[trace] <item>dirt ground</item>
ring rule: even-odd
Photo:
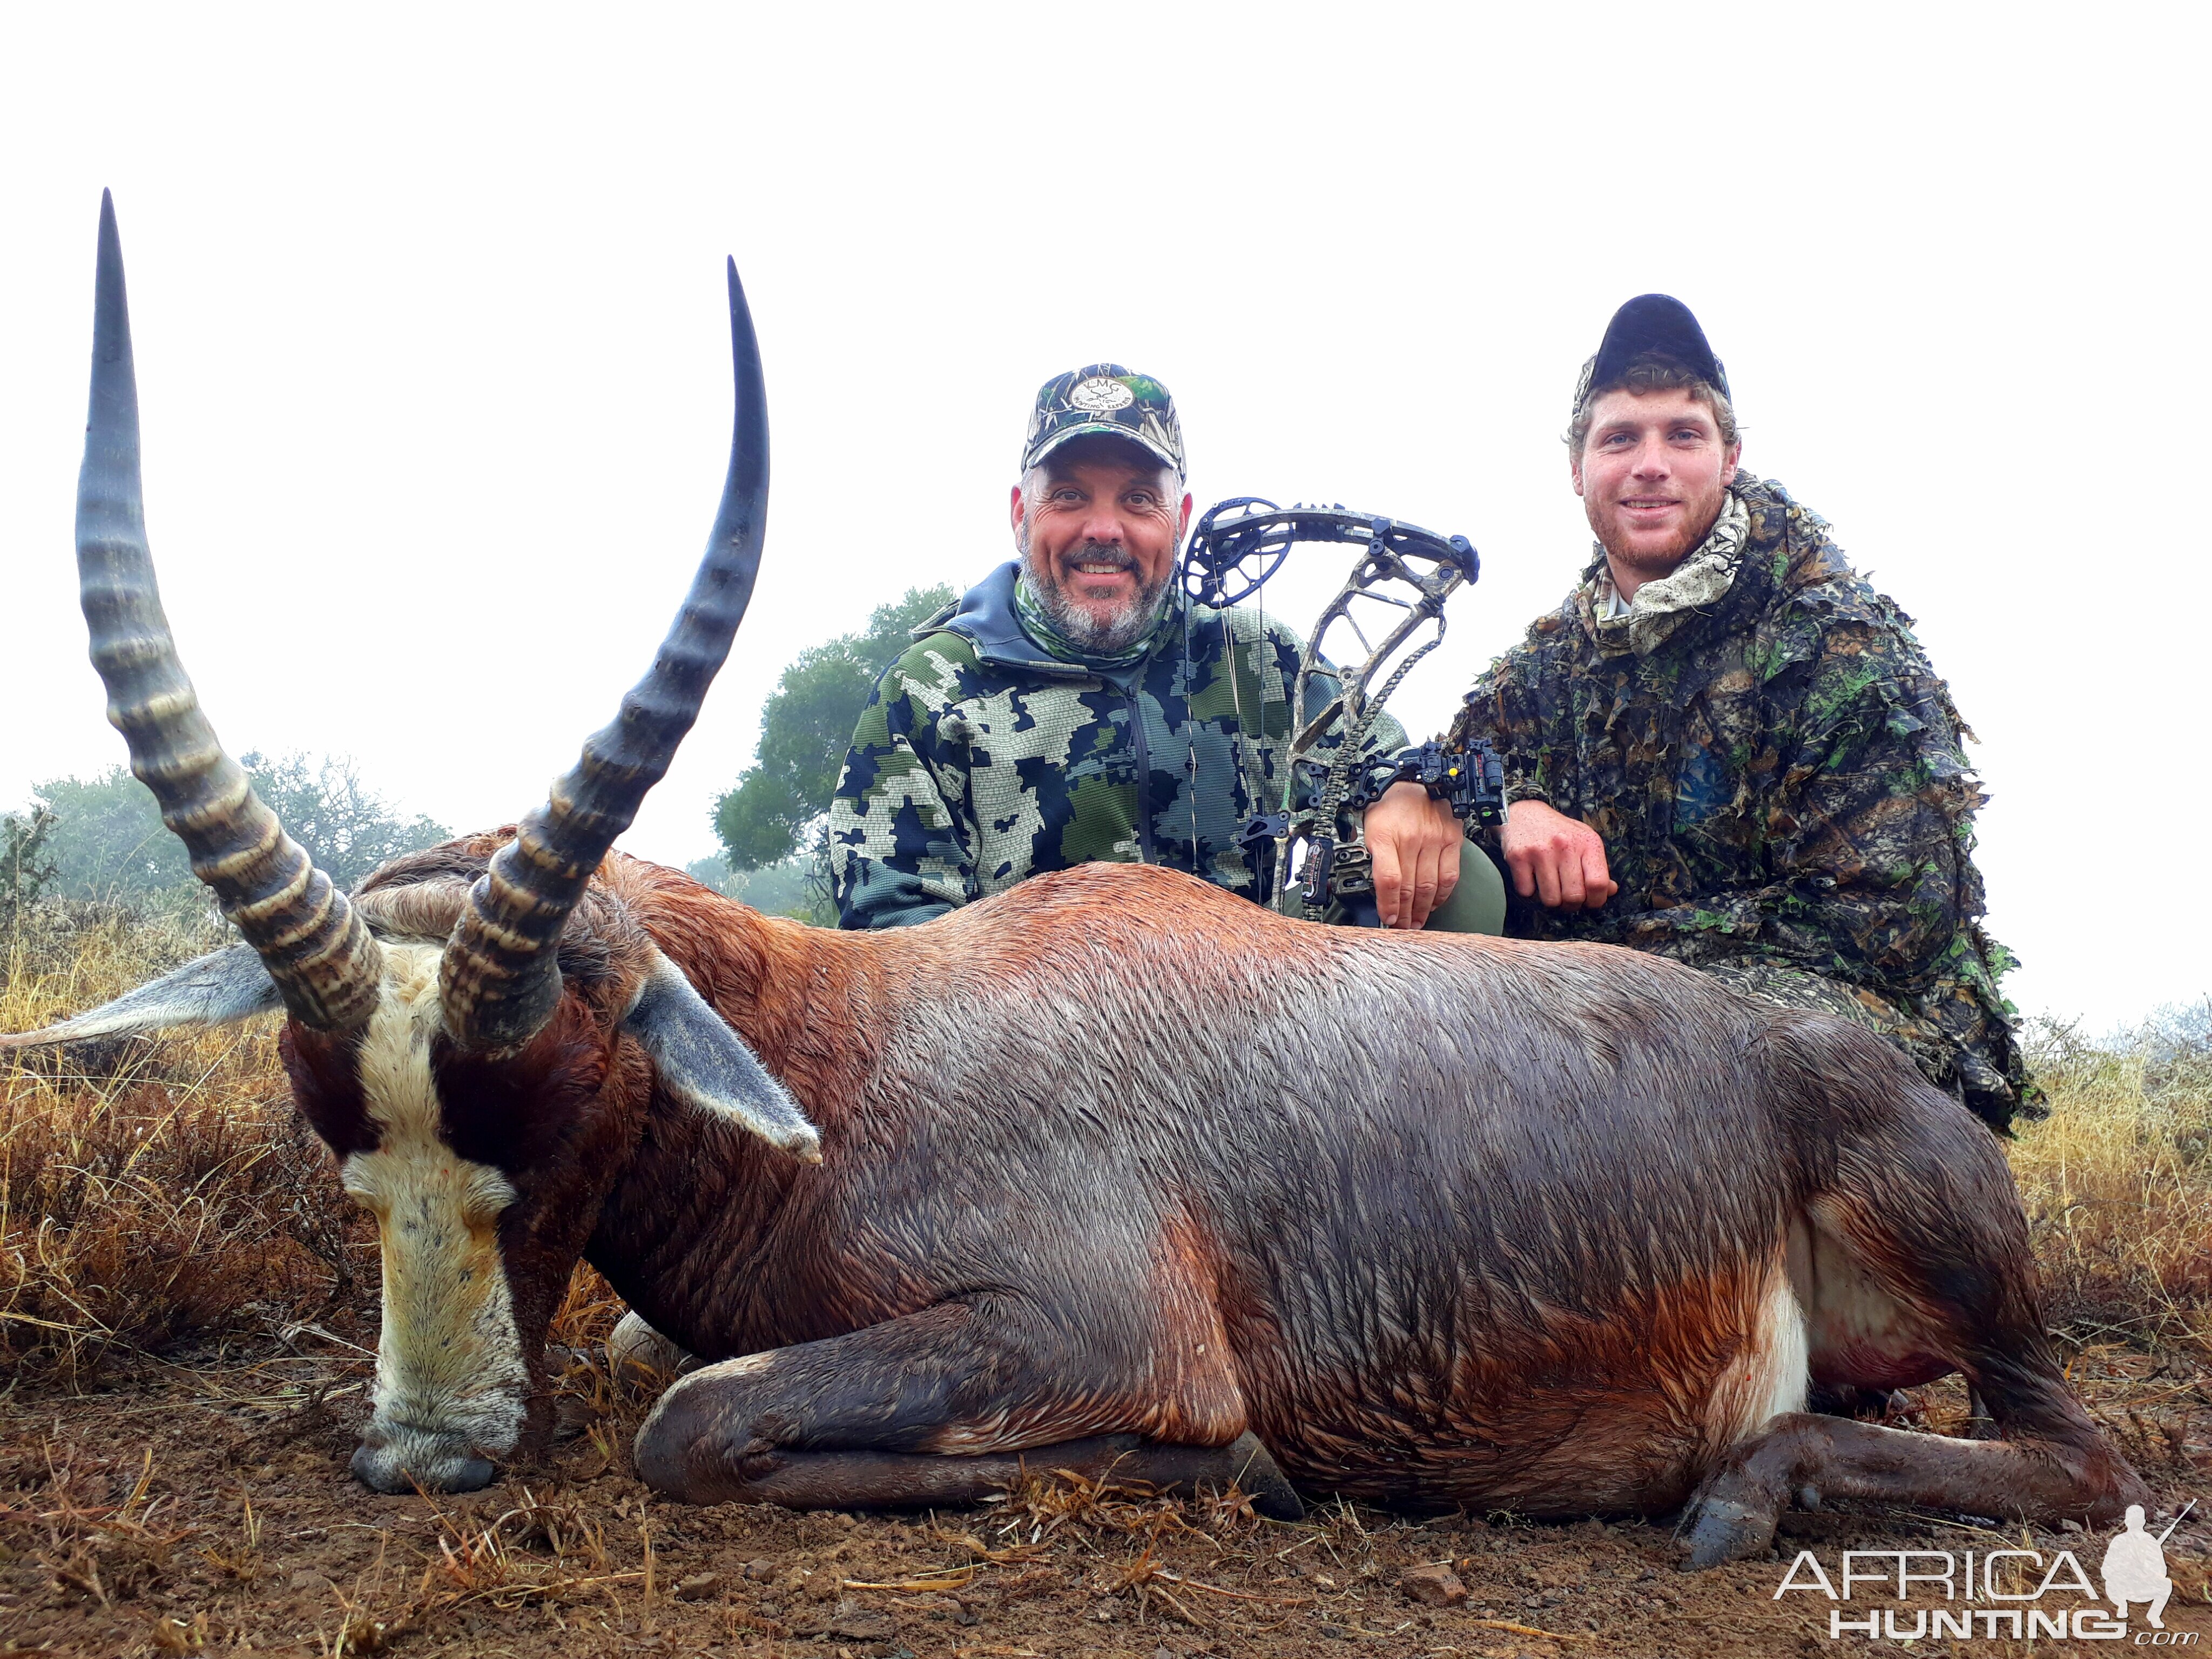
[[[256,1651],[268,1654],[819,1656],[821,1659],[1189,1659],[1189,1656],[1770,1656],[1831,1649],[1828,1600],[1816,1593],[1774,1594],[1797,1550],[1809,1547],[1834,1579],[1844,1549],[2072,1549],[2094,1576],[2106,1537],[1924,1516],[1831,1512],[1790,1516],[1776,1553],[1705,1574],[1682,1574],[1665,1523],[1534,1523],[1508,1516],[1412,1518],[1331,1506],[1297,1526],[1257,1522],[1234,1500],[1183,1504],[1040,1477],[991,1506],[921,1517],[797,1513],[767,1508],[685,1509],[653,1500],[629,1471],[626,1443],[646,1399],[611,1384],[587,1352],[563,1381],[564,1437],[548,1456],[478,1493],[434,1500],[372,1495],[346,1473],[368,1363],[343,1326],[295,1334],[281,1356],[150,1365],[95,1395],[16,1393],[0,1406],[0,1651],[95,1655]],[[2210,1379],[2117,1348],[2076,1354],[2075,1380],[2154,1482],[2164,1510],[2212,1491]],[[2165,1623],[2212,1646],[2206,1583],[2212,1519],[2191,1512],[2166,1544],[2176,1593]],[[1962,1427],[1963,1399],[1954,1382],[1917,1392],[1912,1425]],[[1912,1652],[2066,1652],[2076,1644],[1976,1638],[1910,1644]],[[1425,1603],[1406,1581],[1421,1567],[1444,1567],[1467,1594],[1455,1606]],[[2150,1633],[2137,1607],[2130,1646]]]

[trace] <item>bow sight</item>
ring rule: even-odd
[[[1223,611],[1257,594],[1298,542],[1337,543],[1359,549],[1358,561],[1302,647],[1291,699],[1290,737],[1277,809],[1249,818],[1239,838],[1261,878],[1261,902],[1279,907],[1291,878],[1293,855],[1303,843],[1299,896],[1304,915],[1317,919],[1333,898],[1356,914],[1373,890],[1369,856],[1358,827],[1340,841],[1340,814],[1361,813],[1396,781],[1419,782],[1464,821],[1498,823],[1504,814],[1502,770],[1486,740],[1449,750],[1431,741],[1386,759],[1366,757],[1369,736],[1384,705],[1413,666],[1442,641],[1444,600],[1480,575],[1480,556],[1464,537],[1444,537],[1400,520],[1329,507],[1295,505],[1288,508],[1247,496],[1220,501],[1201,516],[1182,556],[1178,576],[1190,600]],[[1366,654],[1332,672],[1323,653],[1329,633],[1341,623]],[[1394,608],[1403,616],[1376,619],[1380,642],[1370,641],[1352,609],[1361,602]],[[1308,714],[1308,694],[1317,673],[1335,672],[1340,690],[1324,706]],[[1251,781],[1245,722],[1238,708],[1239,768]],[[1254,732],[1267,732],[1264,708]]]

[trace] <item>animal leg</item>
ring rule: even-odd
[[[1762,1549],[1771,1541],[1780,1515],[1793,1501],[1853,1498],[1989,1516],[2045,1520],[2071,1515],[2098,1523],[2118,1516],[2128,1503],[2146,1501],[2141,1479],[2112,1452],[2069,1397],[2063,1401],[2081,1423],[2050,1422],[2028,1425],[2000,1414],[2001,1425],[2044,1430],[2002,1440],[1962,1440],[1803,1413],[1777,1417],[1760,1435],[1739,1445],[1705,1486],[1685,1516],[1692,1545],[1686,1566],[1701,1569]]]
[[[699,1363],[696,1357],[650,1326],[641,1316],[632,1310],[625,1313],[608,1337],[606,1345],[611,1370],[618,1378],[633,1367],[639,1372],[673,1377],[696,1368]]]
[[[2024,1227],[2008,1177],[1976,1203],[1931,1203],[1911,1213],[1828,1205],[1826,1237],[1844,1240],[1863,1273],[1824,1273],[1813,1300],[1814,1364],[1856,1364],[1881,1379],[1845,1387],[1880,1387],[1901,1370],[1907,1382],[1954,1369],[1965,1372],[1977,1405],[2000,1438],[1958,1439],[1808,1413],[1781,1414],[1725,1454],[1685,1515],[1694,1569],[1763,1549],[1793,1499],[1809,1508],[1824,1498],[1854,1498],[2005,1518],[2109,1520],[2143,1497],[2147,1488],[2074,1397],[2042,1327]],[[1831,1304],[1837,1280],[1849,1281],[1844,1315]]]
[[[1772,1026],[1768,1056],[1780,1084],[1804,1101],[1810,1148],[1833,1164],[1790,1237],[1791,1275],[1809,1325],[1809,1369],[1815,1382],[1863,1390],[1910,1386],[1960,1370],[2002,1438],[1962,1440],[1796,1412],[1778,1416],[1720,1457],[1685,1516],[1693,1569],[1764,1548],[1790,1503],[1851,1498],[2021,1519],[2112,1519],[2132,1502],[2147,1502],[2147,1488],[2071,1394],[2044,1327],[2025,1218],[2007,1164],[1991,1139],[1957,1104],[1927,1088],[1896,1052],[1852,1027],[1792,1017]]]
[[[1138,1483],[1181,1495],[1237,1487],[1251,1497],[1255,1512],[1274,1520],[1297,1520],[1305,1513],[1301,1501],[1257,1437],[1249,1431],[1225,1448],[1206,1448],[1147,1441],[1133,1434],[1091,1437],[1015,1451],[958,1455],[857,1450],[819,1451],[761,1450],[746,1456],[721,1479],[703,1480],[684,1489],[666,1486],[641,1455],[638,1467],[648,1483],[684,1502],[772,1503],[795,1509],[910,1508],[970,1504],[1006,1489],[1028,1472],[1066,1471],[1094,1481]]]
[[[658,1491],[686,1502],[773,1502],[793,1507],[908,1507],[976,1501],[1030,1468],[1067,1468],[1087,1478],[1136,1480],[1177,1491],[1239,1484],[1270,1518],[1297,1518],[1304,1508],[1266,1449],[1243,1425],[1240,1400],[1163,1401],[1104,1382],[1085,1356],[1065,1352],[1066,1339],[1004,1297],[944,1304],[848,1334],[704,1365],[673,1383],[639,1431],[633,1450],[640,1476]],[[1204,1443],[1225,1430],[1228,1443]]]

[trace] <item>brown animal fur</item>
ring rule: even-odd
[[[2114,1515],[2142,1486],[2068,1394],[2039,1319],[2024,1223],[2002,1160],[1982,1128],[1875,1038],[1833,1021],[1757,1007],[1674,963],[1611,950],[1331,930],[1289,921],[1184,876],[1147,867],[1091,866],[1037,880],[918,929],[848,935],[761,916],[667,870],[611,857],[563,945],[568,988],[556,1021],[514,1057],[434,1059],[450,1140],[517,1188],[499,1232],[521,1339],[531,1355],[580,1253],[656,1328],[709,1364],[677,1383],[638,1438],[641,1471],[676,1496],[847,1504],[975,1497],[1020,1449],[1048,1447],[1128,1469],[1256,1437],[1297,1485],[1389,1504],[1515,1507],[1534,1514],[1668,1510],[1705,1486],[1695,1540],[1702,1559],[1763,1544],[1781,1507],[1806,1486],[1995,1513]],[[824,1160],[812,1169],[667,1096],[619,1022],[656,949],[678,965],[812,1118]],[[1973,1447],[1769,1410],[1806,1381],[1881,1387],[1961,1369],[2015,1444]],[[366,884],[361,902],[380,928],[434,936],[501,835],[399,860]],[[287,1050],[301,1107],[341,1151],[358,1132],[340,1042],[295,1030]]]

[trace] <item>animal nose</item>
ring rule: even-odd
[[[453,1469],[448,1489],[454,1492],[467,1492],[478,1490],[491,1483],[496,1472],[495,1465],[489,1461],[478,1456],[470,1455],[461,1460]]]
[[[405,1455],[391,1447],[363,1443],[357,1447],[349,1462],[353,1476],[372,1489],[387,1494],[405,1493],[419,1487],[427,1492],[462,1492],[480,1490],[495,1477],[496,1467],[489,1461],[466,1450],[446,1453],[423,1449]]]

